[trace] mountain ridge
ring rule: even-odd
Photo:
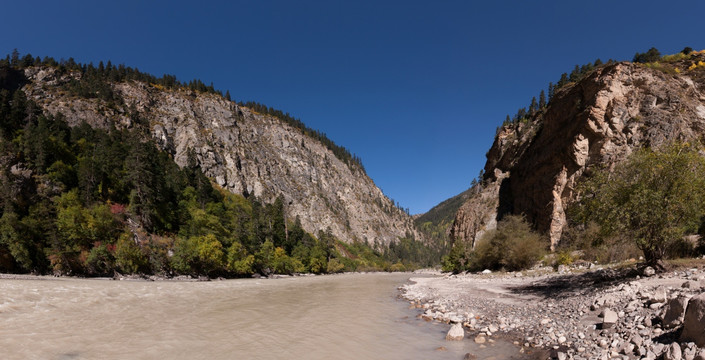
[[[71,90],[71,86],[88,87],[92,71],[102,71],[79,66],[77,70],[63,70],[59,64],[34,66],[34,62],[24,70],[28,83],[23,86],[23,91],[46,111],[53,114],[61,113],[72,126],[84,121],[99,128],[133,128],[143,122],[160,147],[170,152],[179,165],[184,166],[192,155],[206,175],[225,188],[239,194],[256,196],[272,202],[279,195],[284,197],[288,217],[300,218],[303,228],[312,233],[330,228],[333,235],[346,242],[362,241],[371,244],[387,244],[403,237],[424,238],[415,229],[411,217],[386,197],[366,174],[359,158],[346,151],[351,161],[345,161],[335,154],[327,144],[307,133],[309,129],[251,109],[228,100],[218,92],[198,82],[195,90],[184,86],[169,77],[165,80],[176,85],[170,86],[129,79],[119,82],[106,81],[101,85],[110,96],[93,91],[84,96]],[[101,70],[108,74],[121,68],[109,65]]]

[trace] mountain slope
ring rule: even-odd
[[[435,247],[438,254],[447,254],[450,249],[450,230],[457,212],[461,205],[471,197],[476,188],[471,188],[459,194],[443,201],[423,214],[417,215],[413,218],[417,228],[425,236],[430,246]]]
[[[673,141],[702,141],[705,128],[705,53],[694,53],[688,56],[675,56],[658,63],[641,64],[625,62],[613,63],[599,67],[577,82],[569,83],[559,89],[546,108],[528,122],[502,126],[487,156],[483,186],[458,211],[451,232],[455,240],[473,243],[487,230],[495,228],[497,221],[507,214],[523,214],[540,231],[549,235],[552,248],[559,243],[566,221],[565,210],[575,198],[575,186],[585,172],[594,167],[610,167],[623,160],[636,149],[646,146],[657,146]]]
[[[219,185],[235,193],[256,196],[269,203],[279,196],[283,197],[286,215],[291,218],[299,217],[303,229],[313,233],[330,228],[332,234],[346,242],[360,241],[385,244],[409,234],[421,238],[415,229],[411,217],[392,203],[363,171],[353,163],[344,163],[325,145],[296,128],[275,117],[259,113],[212,93],[197,91],[181,87],[165,88],[160,85],[131,80],[106,83],[110,97],[83,96],[70,88],[87,75],[79,71],[64,71],[52,66],[31,66],[24,69],[28,83],[21,89],[46,111],[53,114],[62,113],[70,125],[76,125],[84,121],[96,128],[132,128],[143,124],[162,149],[171,154],[181,167],[194,160],[205,173]]]

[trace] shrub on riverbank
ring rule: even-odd
[[[499,222],[496,230],[488,231],[479,241],[475,249],[475,255],[470,263],[469,270],[480,270],[487,269],[496,270],[502,268],[511,271],[526,269],[532,266],[541,259],[546,250],[546,243],[539,234],[533,231],[523,217],[511,215]]]
[[[543,240],[539,234],[533,231],[523,217],[510,215],[498,223],[497,229],[486,232],[476,244],[474,250],[467,249],[464,243],[458,242],[452,248],[450,254],[443,259],[443,270],[458,273],[464,271],[478,271],[486,269],[495,270],[503,269],[512,271],[530,268],[540,260],[546,251],[547,242]]]

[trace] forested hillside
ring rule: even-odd
[[[278,196],[269,201],[252,193],[245,196],[229,191],[204,174],[198,148],[185,149],[185,163],[181,164],[152,137],[153,126],[133,104],[128,105],[111,81],[153,81],[156,87],[192,87],[196,91],[218,93],[198,80],[184,85],[171,76],[156,78],[122,66],[84,66],[69,60],[62,65],[50,58],[19,57],[15,54],[0,62],[0,209],[0,271],[89,275],[111,275],[115,272],[171,275],[180,274],[216,276],[306,272],[318,273],[373,270],[402,270],[432,263],[438,256],[431,256],[426,245],[411,236],[371,246],[361,240],[343,244],[330,230],[305,231],[300,217],[287,214],[285,207],[294,207],[293,200]],[[129,109],[130,126],[113,123],[100,127],[74,119],[68,121],[62,112],[49,112],[24,92],[34,84],[25,76],[24,69],[46,65],[60,72],[80,71],[83,76],[62,85],[73,97],[99,100],[108,109]],[[351,168],[357,167],[364,173],[359,160],[341,147],[333,150]],[[301,131],[313,131],[300,124]]]

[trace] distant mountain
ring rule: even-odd
[[[439,248],[442,253],[446,253],[449,248],[449,241],[450,229],[456,214],[459,209],[471,196],[476,190],[476,188],[471,188],[459,194],[443,201],[424,214],[420,214],[414,217],[414,221],[417,227],[430,241],[430,243]]]

